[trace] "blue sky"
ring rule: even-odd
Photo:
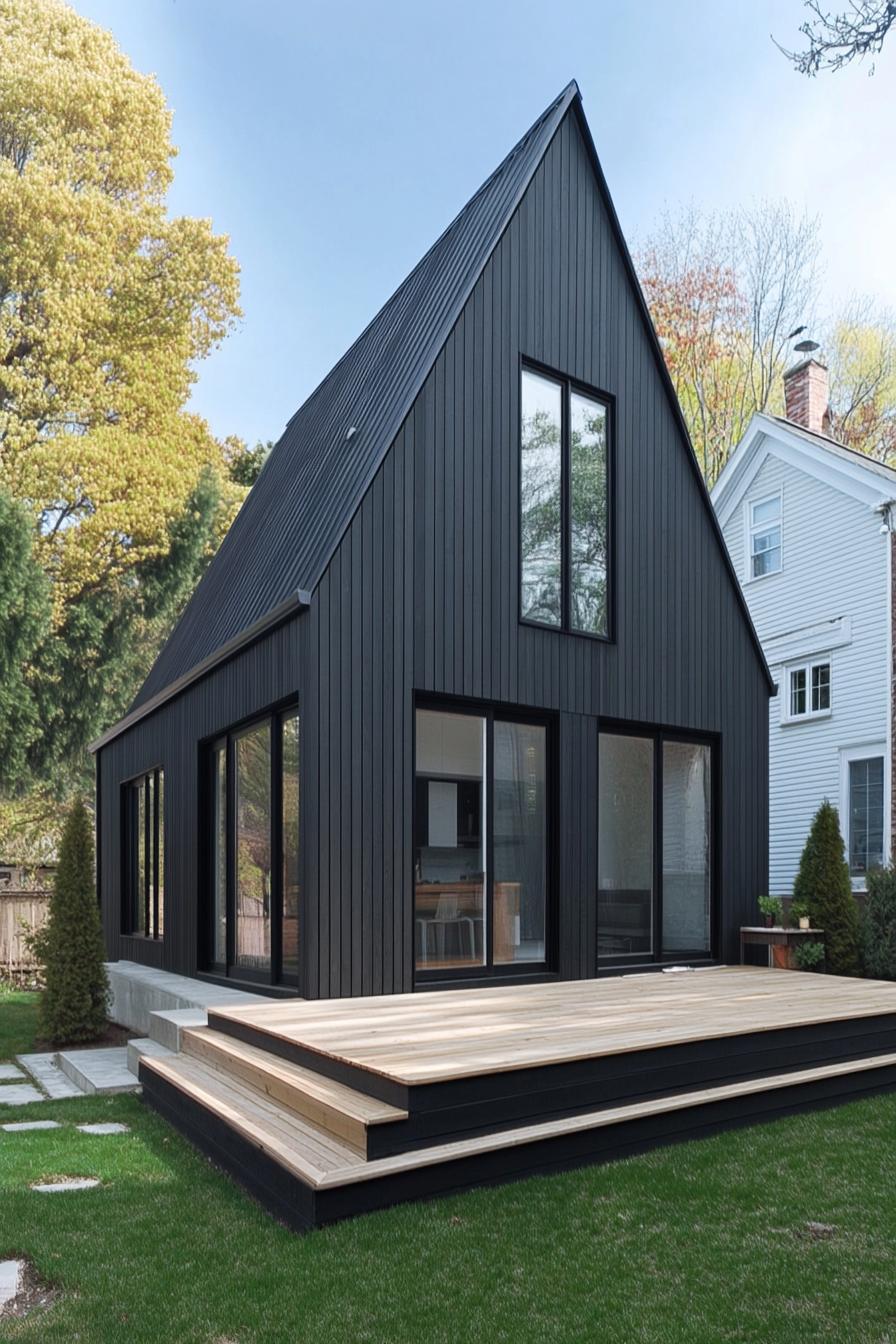
[[[796,43],[802,0],[642,0],[636,5],[597,1],[455,0],[449,5],[329,0],[73,0],[76,10],[111,30],[136,67],[156,75],[174,112],[174,140],[180,150],[170,202],[173,211],[211,217],[241,264],[244,317],[238,329],[201,367],[192,403],[218,434],[238,433],[250,441],[279,438],[286,421],[494,166],[571,77],[578,79],[595,142],[630,246],[647,233],[664,208],[693,201],[710,210],[783,195],[821,216],[826,299],[831,306],[853,293],[870,293],[896,309],[896,180],[896,33],[880,57],[873,77],[860,67],[811,81],[797,75],[770,41]]]

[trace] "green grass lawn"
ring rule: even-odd
[[[378,1214],[298,1237],[278,1225],[132,1096],[36,1104],[14,1114],[70,1121],[63,1130],[0,1136],[0,1252],[26,1251],[64,1294],[48,1312],[0,1325],[0,1338],[37,1342],[249,1344],[429,1341],[673,1341],[690,1344],[726,1341],[827,1341],[884,1344],[896,1339],[896,1207],[894,1175],[896,1097],[883,1097],[653,1153],[636,1159]],[[45,1196],[28,1190],[28,1182],[52,1175],[98,1175],[104,1186],[81,1193]],[[116,1118],[133,1127],[128,1136],[81,1136],[73,1123]],[[813,1240],[804,1229],[809,1220],[835,1225],[831,1240]]]
[[[10,1061],[16,1054],[29,1051],[33,1046],[37,1025],[39,994],[33,992],[14,990],[0,983],[0,1061]]]

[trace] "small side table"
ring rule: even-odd
[[[807,940],[825,942],[825,930],[795,928],[752,926],[741,926],[740,931],[740,964],[745,964],[745,946],[750,945],[762,945],[768,948],[768,968],[774,968],[773,949],[782,946],[792,950]]]

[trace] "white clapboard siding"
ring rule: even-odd
[[[737,499],[728,496],[726,510],[720,509],[725,537],[780,694],[770,700],[770,890],[776,894],[790,894],[813,813],[825,797],[842,809],[847,801],[841,796],[842,752],[863,744],[887,744],[889,728],[888,675],[888,537],[880,533],[881,517],[873,513],[866,499],[860,499],[813,472],[810,460],[803,471],[786,451],[778,455],[773,437],[765,437],[760,468],[739,485]],[[781,698],[786,692],[786,668],[805,654],[812,657],[830,652],[833,708],[830,717],[782,724]],[[778,574],[750,581],[746,567],[748,505],[780,491],[782,496],[783,568]],[[889,764],[885,750],[885,801],[889,795]],[[886,498],[888,483],[872,477]],[[782,646],[786,646],[789,662],[781,663]]]

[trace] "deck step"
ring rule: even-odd
[[[316,1225],[373,1208],[460,1188],[598,1160],[811,1106],[828,1105],[871,1091],[896,1088],[896,1052],[699,1089],[473,1136],[366,1162],[356,1150],[248,1084],[191,1055],[142,1059],[140,1073],[145,1097],[278,1211],[301,1226]],[[288,1205],[288,1177],[300,1183],[292,1210]],[[252,1154],[263,1154],[262,1167]],[[259,1175],[265,1162],[269,1174]]]
[[[268,1098],[350,1146],[363,1156],[368,1156],[368,1132],[371,1127],[404,1121],[408,1118],[407,1112],[329,1079],[300,1065],[286,1061],[259,1048],[209,1028],[190,1029],[181,1031],[181,1048],[185,1055],[198,1059],[232,1079],[238,1079]]]
[[[158,1076],[201,1105],[205,1110],[223,1120],[235,1131],[309,1186],[316,1188],[328,1174],[365,1164],[356,1149],[304,1119],[286,1106],[261,1094],[249,1084],[192,1055],[184,1054],[172,1058],[146,1057],[141,1061],[140,1072],[141,1083]]]

